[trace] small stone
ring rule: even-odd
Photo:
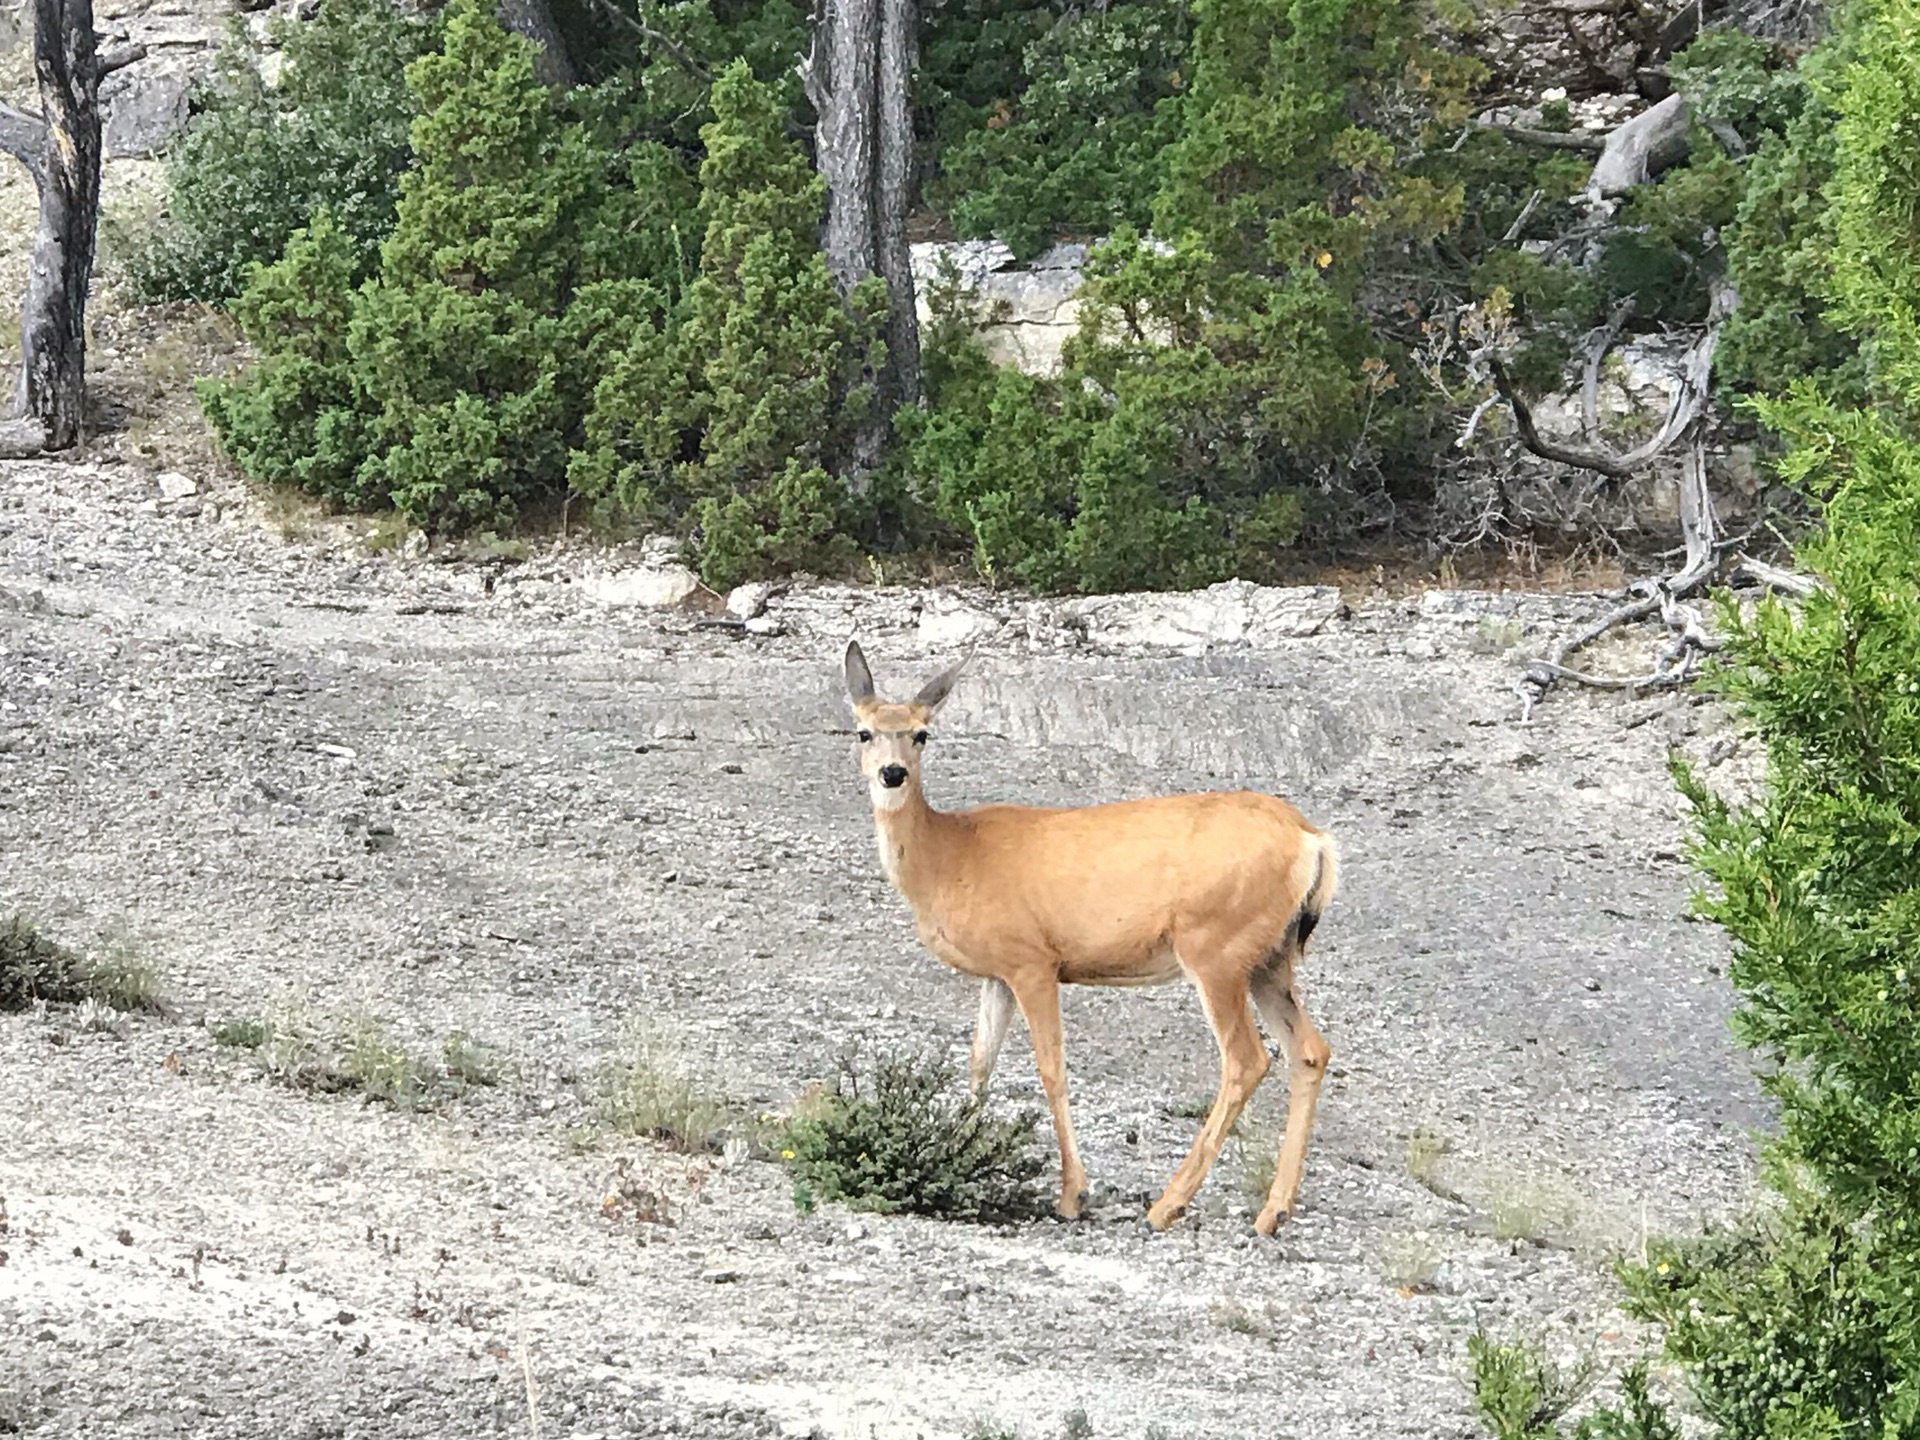
[[[701,1278],[704,1282],[712,1284],[725,1284],[738,1282],[742,1277],[738,1270],[726,1268],[712,1268],[702,1272]]]
[[[845,1227],[844,1234],[847,1241],[858,1241],[867,1237],[869,1233],[868,1227],[860,1222],[851,1222]]]
[[[429,552],[429,539],[425,531],[414,530],[409,532],[401,547],[400,553],[404,559],[415,560],[422,558]]]
[[[681,604],[700,589],[698,577],[685,565],[666,564],[588,577],[581,587],[588,597],[603,605],[657,609],[671,609]]]
[[[774,584],[762,581],[743,584],[730,591],[725,602],[728,614],[744,621],[750,621],[763,614],[776,588]]]
[[[784,627],[777,618],[762,615],[746,621],[743,628],[747,634],[762,637],[774,637],[784,633]]]
[[[179,501],[198,494],[199,488],[198,483],[191,478],[179,472],[169,471],[156,476],[156,484],[162,498],[168,501]]]
[[[964,1299],[967,1293],[966,1286],[956,1283],[949,1283],[940,1287],[937,1293],[939,1300],[954,1302]]]
[[[1599,992],[1601,989],[1601,983],[1598,979],[1589,977],[1583,983],[1583,988],[1589,992]]]

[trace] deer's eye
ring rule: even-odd
[[[929,736],[929,732],[925,730],[919,730],[913,734],[912,741],[915,746],[923,746],[927,743]]]
[[[857,732],[857,739],[859,743],[864,744],[870,743],[873,738],[872,731],[862,729]]]

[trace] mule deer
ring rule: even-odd
[[[1132,986],[1167,983],[1184,974],[1198,990],[1222,1057],[1218,1093],[1190,1151],[1145,1217],[1159,1231],[1183,1213],[1270,1064],[1249,1009],[1250,998],[1280,1043],[1289,1067],[1290,1110],[1274,1177],[1254,1228],[1269,1236],[1292,1211],[1329,1049],[1301,1005],[1296,969],[1306,943],[1336,889],[1338,860],[1335,843],[1281,799],[1250,792],[1189,794],[1065,809],[996,805],[949,813],[932,810],[921,789],[921,761],[933,716],[953,688],[965,661],[936,677],[905,704],[879,700],[858,642],[845,652],[845,676],[856,719],[859,763],[869,785],[882,868],[912,908],[921,940],[940,961],[983,982],[968,1074],[976,1097],[983,1097],[1016,1005],[1025,1019],[1061,1153],[1060,1215],[1077,1217],[1087,1182],[1069,1115],[1058,993],[1060,984]]]

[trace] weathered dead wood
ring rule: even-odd
[[[1548,131],[1476,119],[1469,122],[1472,128],[1497,133],[1517,142],[1543,147],[1597,154],[1602,153],[1606,144],[1606,137],[1572,132]]]
[[[31,416],[0,422],[0,459],[25,459],[41,455],[47,448],[47,430],[43,423]]]
[[[84,420],[85,312],[93,264],[99,205],[101,126],[98,99],[101,60],[96,48],[91,0],[34,0],[34,65],[43,114],[35,117],[12,107],[0,107],[0,145],[24,164],[36,183],[40,207],[22,308],[21,337],[22,363],[8,419],[36,422],[44,432],[43,449],[67,449],[80,439]],[[24,445],[30,426],[10,432],[10,443]]]
[[[1616,127],[1607,135],[1585,189],[1589,195],[1603,198],[1623,194],[1643,184],[1687,157],[1689,109],[1684,97],[1677,92]]]
[[[907,225],[913,185],[914,133],[910,94],[916,47],[915,13],[911,0],[881,0],[877,106],[878,118],[874,212],[877,268],[888,288],[887,363],[883,378],[886,412],[918,402],[920,390],[920,364],[916,293],[911,269]]]
[[[1591,686],[1639,691],[1681,685],[1691,679],[1698,659],[1718,646],[1696,608],[1681,603],[1712,580],[1718,554],[1718,525],[1708,486],[1705,438],[1710,405],[1712,362],[1719,334],[1738,301],[1731,283],[1715,280],[1706,328],[1693,346],[1667,418],[1653,438],[1626,456],[1591,449],[1540,444],[1529,414],[1496,361],[1490,362],[1496,385],[1513,410],[1522,442],[1534,453],[1624,479],[1677,440],[1687,440],[1678,491],[1685,553],[1680,570],[1669,578],[1638,581],[1627,593],[1632,597],[1580,631],[1559,641],[1547,655],[1530,663],[1515,688],[1523,703],[1522,722],[1557,681],[1564,679]],[[1648,676],[1604,677],[1568,667],[1566,659],[1615,627],[1657,615],[1675,635]]]
[[[1589,352],[1583,373],[1582,394],[1582,414],[1588,433],[1598,431],[1597,395],[1600,371],[1605,355],[1609,353],[1636,307],[1635,297],[1629,296],[1616,307],[1606,324],[1597,334]]]
[[[564,36],[546,0],[497,0],[497,10],[500,22],[505,29],[530,41],[539,49],[534,63],[536,74],[543,84],[556,88],[566,88],[576,83],[577,76],[568,52]]]
[[[1821,578],[1790,571],[1743,554],[1737,558],[1730,577],[1734,584],[1745,582],[1804,598],[1828,587]]]
[[[596,7],[605,15],[661,51],[670,60],[689,75],[705,84],[711,84],[714,78],[711,71],[693,57],[673,39],[647,22],[643,10],[639,16],[630,14],[613,0],[595,0]]]

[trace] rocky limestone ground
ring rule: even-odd
[[[22,906],[77,944],[107,933],[158,970],[175,1013],[105,1025],[70,1008],[0,1017],[0,1429],[33,1436],[958,1436],[985,1419],[1040,1440],[1080,1409],[1095,1437],[1470,1436],[1463,1342],[1475,1330],[1548,1333],[1620,1362],[1649,1344],[1616,1310],[1606,1257],[1742,1205],[1760,1108],[1747,1061],[1727,1041],[1723,937],[1682,917],[1689,883],[1663,757],[1669,742],[1718,760],[1733,747],[1709,709],[1563,692],[1519,726],[1515,654],[1594,610],[1593,598],[1435,592],[1396,599],[1250,590],[1066,605],[804,585],[771,597],[752,630],[635,605],[629,554],[548,542],[523,563],[371,553],[340,524],[281,521],[230,484],[100,463],[0,468],[0,913]],[[918,950],[907,912],[879,875],[836,680],[840,648],[857,629],[884,684],[903,685],[976,645],[928,762],[936,802],[1091,802],[1164,790],[1247,785],[1285,792],[1344,844],[1345,885],[1309,956],[1306,999],[1335,1051],[1298,1217],[1273,1243],[1252,1237],[1242,1176],[1284,1109],[1278,1074],[1185,1221],[1154,1238],[1136,1220],[1187,1146],[1214,1078],[1213,1048],[1191,991],[1069,991],[1065,1014],[1076,1117],[1097,1193],[1089,1220],[993,1228],[795,1208],[784,1171],[755,1152],[693,1157],[594,1131],[597,1071],[639,1024],[749,1112],[780,1112],[851,1043],[966,1045],[975,991]],[[426,1054],[456,1029],[505,1051],[503,1082],[417,1111],[281,1087],[205,1027],[295,1006],[373,1018]],[[1030,1057],[1016,1032],[995,1079],[999,1096],[1038,1103]],[[1417,1133],[1448,1147],[1422,1183],[1407,1163]]]

